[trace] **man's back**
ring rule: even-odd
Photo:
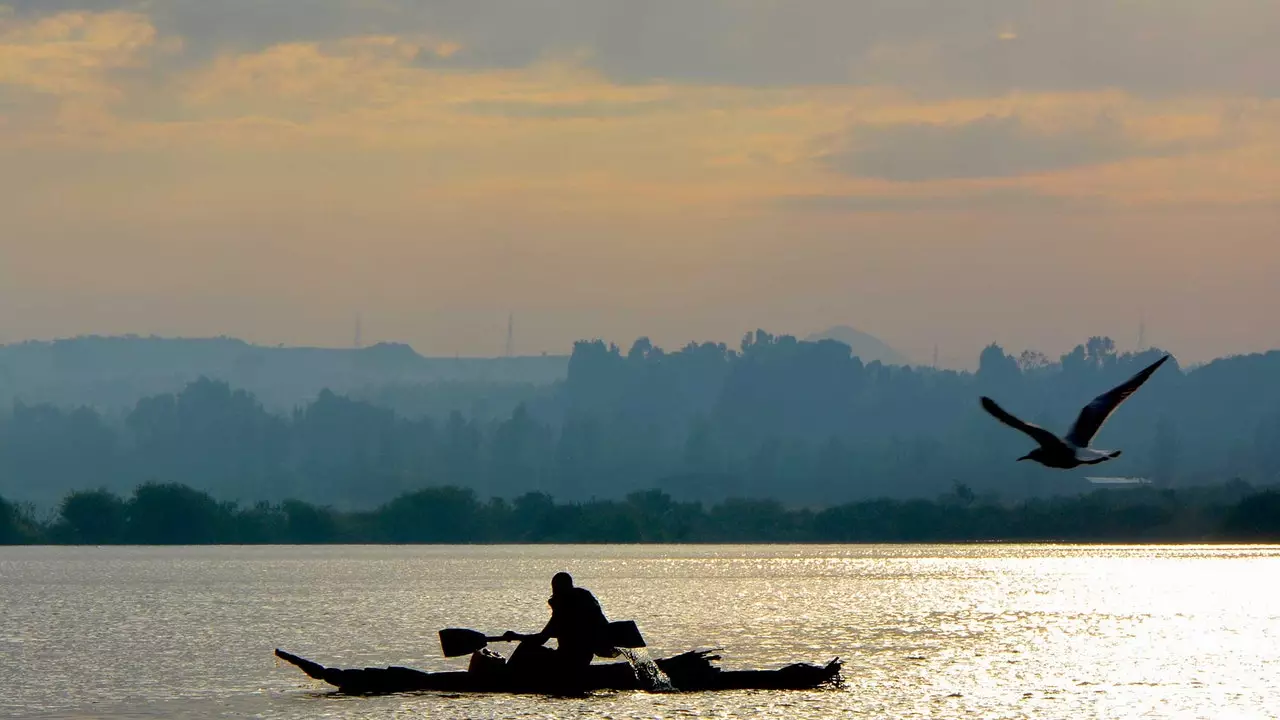
[[[581,587],[574,587],[567,592],[552,596],[548,601],[552,608],[551,635],[557,638],[560,649],[577,650],[595,650],[603,646],[608,622],[598,601],[590,591]]]
[[[597,653],[611,658],[613,649],[608,637],[608,621],[599,603],[590,591],[574,586],[570,574],[561,571],[552,578],[552,596],[548,601],[553,615],[541,632],[531,635],[523,635],[510,631],[504,634],[505,639],[520,640],[521,644],[513,653],[508,665],[523,673],[555,677],[560,681],[576,682]],[[558,648],[553,652],[542,645],[552,637],[558,640]]]

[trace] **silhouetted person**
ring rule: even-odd
[[[508,664],[519,672],[533,671],[538,672],[553,671],[559,681],[571,683],[578,680],[595,655],[614,656],[617,652],[608,644],[607,633],[608,621],[594,595],[584,587],[574,587],[572,577],[566,572],[559,572],[552,579],[552,595],[548,602],[552,610],[552,616],[544,628],[536,634],[522,634],[510,631],[504,634],[504,639],[521,641]],[[557,638],[558,648],[554,651],[543,646],[551,638]]]

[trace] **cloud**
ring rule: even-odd
[[[55,96],[77,96],[115,94],[104,80],[104,74],[115,70],[140,66],[143,62],[143,53],[156,43],[156,32],[146,16],[132,13],[118,12],[103,13],[69,12],[24,22],[0,15],[0,86],[14,87]]]
[[[0,148],[75,137],[110,136],[120,124],[120,118],[155,96],[162,85],[163,62],[182,50],[180,38],[160,35],[146,14],[116,10],[105,12],[74,10],[51,15],[17,14],[0,6],[0,121],[6,129],[0,135]]]
[[[1006,211],[1028,211],[1033,212],[1067,210],[1081,210],[1098,211],[1114,206],[1100,197],[1050,195],[1023,188],[999,187],[946,194],[932,193],[908,194],[829,194],[789,195],[778,198],[778,206],[785,210],[804,212],[861,213],[973,212]]]
[[[431,333],[437,347],[467,347],[467,327],[493,313],[500,337],[508,308],[520,306],[565,326],[556,343],[592,331],[709,338],[725,327],[810,324],[820,311],[834,324],[873,310],[896,324],[912,304],[920,334],[943,324],[985,340],[991,310],[1025,311],[990,289],[1012,277],[1037,294],[1047,279],[1006,266],[1086,268],[1091,255],[1114,251],[1122,258],[1093,318],[1107,319],[1124,293],[1184,288],[1189,309],[1220,301],[1212,321],[1233,317],[1224,297],[1252,308],[1274,295],[1275,203],[1280,197],[1280,103],[1263,97],[1280,74],[1269,73],[1271,6],[1116,3],[985,2],[980,9],[909,0],[759,2],[400,0],[21,0],[0,20],[0,216],[13,231],[0,234],[4,271],[61,320],[23,319],[24,327],[109,329],[89,311],[147,286],[166,299],[151,310],[114,314],[121,328],[190,327],[192,294],[250,296],[262,313],[209,312],[208,328],[276,338],[323,338],[334,319],[377,304],[398,318],[390,336]],[[1222,293],[1204,293],[1192,282],[1208,274],[1221,279]],[[1065,281],[1044,300],[1058,307],[1077,290]],[[1078,307],[1039,328],[1085,323]],[[1235,243],[1235,255],[1205,251],[1205,238]],[[1160,263],[1145,263],[1154,236],[1169,247]],[[441,314],[430,309],[462,305],[479,311]],[[67,293],[84,298],[73,312]]]
[[[672,100],[655,100],[579,102],[553,102],[482,100],[465,103],[458,106],[460,111],[477,115],[512,118],[554,119],[607,118],[634,117],[679,109],[679,103]]]
[[[327,41],[355,35],[426,35],[458,45],[448,56],[424,54],[423,63],[472,68],[519,68],[557,54],[582,53],[592,67],[614,81],[627,83],[678,82],[765,87],[854,84],[895,86],[925,98],[1018,92],[1066,92],[1118,88],[1135,95],[1158,96],[1205,92],[1280,97],[1280,42],[1280,4],[1255,0],[1116,2],[1112,0],[986,0],[979,6],[911,0],[796,0],[792,2],[688,2],[684,0],[440,0],[423,4],[409,0],[55,0],[8,0],[20,15],[52,14],[70,9],[146,11],[161,34],[183,36],[189,45],[183,63],[202,63],[225,52],[252,53],[280,44]]]
[[[904,182],[973,178],[995,178],[1048,173],[1070,168],[1111,163],[1132,157],[1172,155],[1184,149],[1179,143],[1146,143],[1128,133],[1122,123],[1104,114],[1086,126],[1052,131],[1032,125],[1019,116],[988,115],[970,121],[951,124],[935,123],[859,124],[849,132],[845,147],[824,156],[824,162],[833,169],[852,175]]]
[[[528,55],[546,20],[511,11],[528,21],[528,38],[499,42],[479,24],[485,5],[414,5],[395,0],[316,0],[315,15],[291,30],[263,31],[262,40],[281,34],[314,36],[246,50],[228,38],[204,61],[192,48],[219,36],[216,27],[175,24],[174,17],[202,10],[184,0],[154,0],[144,14],[127,10],[41,14],[36,3],[0,19],[6,85],[0,87],[1,149],[57,144],[95,150],[179,153],[290,152],[366,168],[369,153],[403,154],[396,171],[450,181],[450,192],[530,197],[535,188],[565,197],[574,192],[613,197],[615,202],[752,203],[792,196],[895,197],[897,181],[960,183],[977,178],[1017,179],[1035,197],[1127,196],[1140,191],[1168,198],[1235,197],[1273,176],[1261,150],[1246,161],[1218,162],[1212,189],[1199,178],[1214,151],[1226,147],[1270,147],[1280,140],[1277,103],[1258,99],[1205,96],[1146,99],[1121,91],[1014,93],[933,99],[890,86],[717,84],[679,80],[619,81],[599,53],[627,40],[601,36],[577,50],[569,40]],[[229,0],[223,24],[245,23],[263,13],[261,29],[299,12],[294,0],[268,5]],[[797,21],[748,4],[758,14],[729,46],[749,54],[771,24]],[[524,54],[525,64],[513,67],[475,65],[490,46]],[[922,42],[913,53],[882,55],[928,66],[936,57],[937,48]],[[658,3],[655,10],[626,10],[662,27],[679,7]],[[1028,28],[1001,21],[993,32],[996,42],[1020,42]],[[618,8],[607,3],[587,14],[598,20]],[[942,199],[962,191],[953,187],[928,190]],[[703,10],[699,24],[725,9]],[[203,41],[178,33],[179,26],[204,37]],[[388,31],[341,32],[354,26]]]

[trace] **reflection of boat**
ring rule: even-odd
[[[351,669],[329,668],[277,648],[275,655],[297,666],[312,678],[323,680],[346,694],[376,694],[434,690],[454,692],[517,692],[532,693],[551,692],[552,688],[532,686],[539,683],[522,682],[500,670],[428,672],[402,667]],[[700,691],[746,689],[791,690],[810,689],[839,682],[842,663],[837,658],[822,666],[806,663],[797,663],[773,670],[748,670],[726,671],[711,664],[721,658],[708,650],[688,652],[654,661],[669,678],[677,691]],[[624,661],[589,665],[584,684],[586,690],[634,690],[645,689],[632,666]]]

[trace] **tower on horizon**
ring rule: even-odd
[[[513,314],[509,313],[507,333],[506,338],[504,355],[509,358],[513,356],[514,351],[513,338],[514,329]]]

